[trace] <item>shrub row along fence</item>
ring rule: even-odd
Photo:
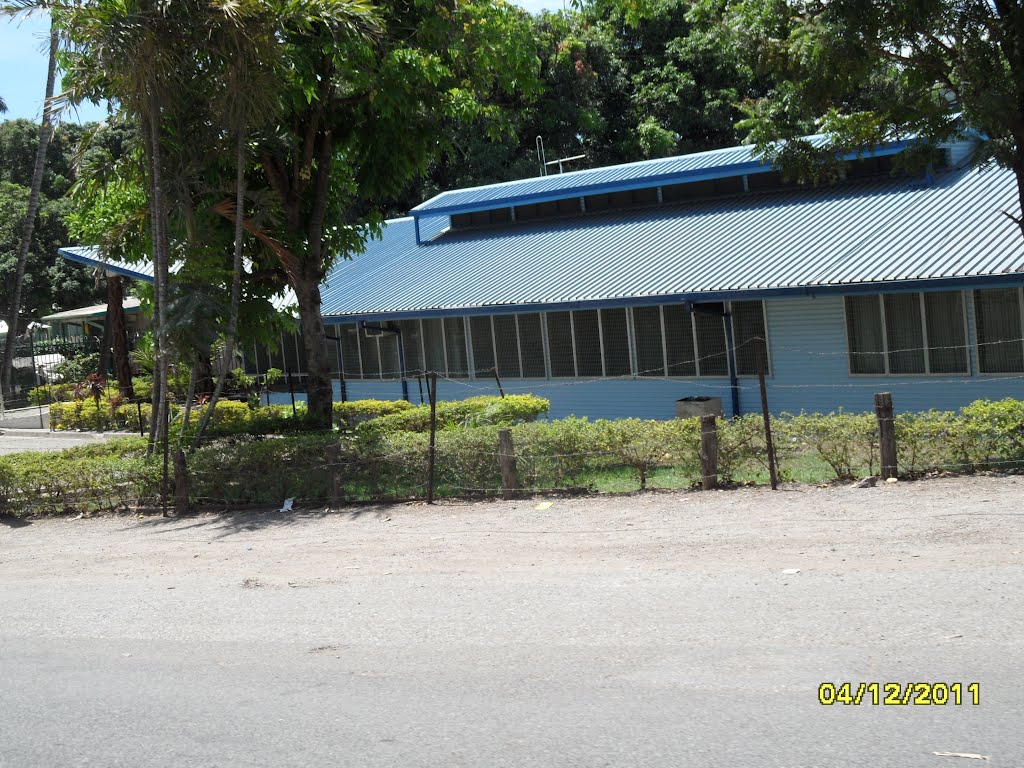
[[[547,401],[526,395],[437,403],[432,421],[429,406],[371,402],[339,404],[345,429],[329,432],[271,430],[253,435],[254,425],[268,415],[246,415],[232,404],[219,419],[219,432],[187,458],[187,493],[180,494],[185,506],[280,505],[286,498],[308,506],[450,497],[484,497],[542,492],[626,491],[644,488],[686,488],[769,482],[770,472],[764,418],[755,414],[732,420],[708,419],[590,421],[586,419],[535,420],[547,411]],[[781,480],[824,482],[882,473],[913,477],[936,471],[1017,470],[1024,467],[1024,401],[977,401],[957,411],[889,414],[883,397],[880,412],[783,415],[769,420]],[[145,459],[146,441],[136,435],[55,453],[27,453],[0,457],[0,510],[17,514],[82,512],[174,506],[175,488],[163,486],[163,459]],[[895,461],[883,459],[886,433]]]

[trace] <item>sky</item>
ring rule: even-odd
[[[47,45],[49,26],[48,16],[42,15],[12,19],[0,18],[0,96],[7,102],[8,111],[0,119],[26,118],[32,120],[40,120],[47,65]],[[105,107],[88,105],[80,107],[77,114],[71,112],[60,119],[80,122],[105,119],[106,114]],[[559,9],[568,4],[566,0],[517,0],[516,4],[534,13],[546,8]],[[61,89],[58,77],[57,92]]]

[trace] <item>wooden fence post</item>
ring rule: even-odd
[[[898,473],[897,462],[897,450],[894,425],[894,416],[892,398],[891,393],[878,393],[874,395],[876,415],[878,422],[881,474],[882,479],[896,478]]]
[[[766,444],[771,488],[776,491],[778,487],[778,480],[775,454],[771,428],[764,371],[758,373]]]
[[[717,432],[717,417],[713,415],[701,416],[700,424],[701,430],[700,455],[702,474],[702,490],[714,490],[717,486],[718,443]]]
[[[503,429],[498,432],[499,444],[499,458],[502,482],[503,498],[507,500],[514,498],[519,488],[519,483],[517,473],[516,461],[511,433],[509,429]]]
[[[433,504],[434,496],[434,475],[436,444],[436,414],[437,392],[437,372],[431,372],[430,377],[429,397],[430,399],[430,431],[428,457],[427,500],[427,504]]]

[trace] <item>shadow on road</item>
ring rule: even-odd
[[[8,515],[0,515],[0,524],[6,525],[7,527],[14,528],[19,528],[29,526],[31,522],[25,519]]]
[[[389,519],[396,505],[384,504],[364,505],[342,510],[322,509],[318,510],[270,511],[239,511],[209,512],[187,517],[167,517],[157,516],[145,518],[131,528],[145,527],[156,533],[170,533],[190,529],[208,529],[217,539],[239,534],[287,527],[315,521],[328,517],[352,521],[366,518],[383,520]]]

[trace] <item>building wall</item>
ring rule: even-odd
[[[853,376],[849,375],[843,297],[835,296],[767,300],[766,310],[772,373],[766,382],[772,412],[826,412],[839,409],[854,411],[872,410],[874,392],[891,391],[897,410],[953,409],[980,398],[1024,397],[1024,377],[972,375],[892,376]],[[731,412],[728,378],[674,379],[639,378],[635,379],[603,379],[509,380],[502,383],[506,393],[530,393],[551,399],[551,418],[573,415],[600,418],[633,417],[663,419],[674,417],[676,398],[699,395],[721,396],[726,416]],[[494,380],[439,380],[438,391],[440,399],[459,399],[479,394],[498,394]],[[401,384],[393,381],[347,381],[347,398],[351,400],[367,398],[400,399]],[[740,377],[740,408],[743,413],[759,411],[760,403],[757,378]],[[968,340],[971,347],[971,371],[978,371],[973,314],[968,292]],[[416,380],[409,381],[410,400],[418,404],[421,394]],[[289,402],[288,394],[274,396],[275,402]],[[335,381],[335,399],[340,399],[339,381]]]

